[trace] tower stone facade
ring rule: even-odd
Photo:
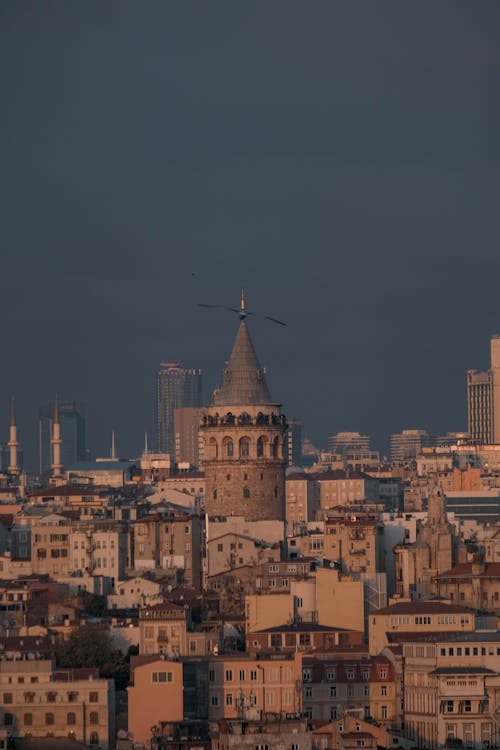
[[[201,432],[204,442],[204,467],[206,482],[206,513],[211,517],[234,515],[243,516],[247,521],[274,520],[285,521],[285,468],[284,445],[287,423],[280,406],[272,401],[265,378],[265,374],[259,362],[249,334],[244,315],[242,313],[236,339],[224,373],[221,387],[214,392],[212,403],[207,409],[202,421]]]

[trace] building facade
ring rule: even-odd
[[[156,376],[156,412],[157,448],[159,452],[170,454],[173,458],[175,450],[174,415],[174,410],[185,407],[202,407],[202,371],[198,369],[185,369],[180,363],[162,362]]]

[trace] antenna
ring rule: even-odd
[[[273,322],[282,326],[287,326],[287,323],[283,322],[283,321],[267,315],[264,315],[247,310],[245,306],[245,291],[242,286],[241,290],[240,309],[224,305],[216,304],[212,304],[198,303],[197,306],[200,307],[214,309],[223,309],[238,314],[240,320],[244,320],[248,315],[263,317]]]

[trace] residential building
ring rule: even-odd
[[[321,510],[327,510],[340,506],[345,507],[355,505],[366,499],[374,501],[378,501],[378,480],[362,472],[346,470],[336,470],[314,475],[318,496],[318,505]]]
[[[500,634],[496,632],[482,633],[448,634],[441,633],[428,634],[424,640],[409,640],[403,645],[404,663],[403,684],[406,734],[419,748],[431,748],[456,746],[474,748],[496,747],[500,742],[500,728],[496,713],[500,700]]]
[[[381,652],[387,645],[397,643],[413,635],[423,636],[428,633],[463,632],[473,632],[475,628],[475,619],[474,612],[465,606],[450,604],[442,600],[429,599],[422,601],[394,601],[388,606],[371,612],[369,616],[369,646],[370,654],[375,655]]]
[[[110,750],[115,747],[115,696],[114,681],[99,678],[98,669],[54,669],[52,661],[42,659],[0,660],[0,726],[7,728],[13,737],[54,738],[71,738],[84,744]]]

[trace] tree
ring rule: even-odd
[[[65,667],[77,667],[98,668],[101,676],[115,679],[117,689],[122,689],[128,684],[129,676],[129,666],[120,650],[113,649],[109,632],[105,625],[87,625],[73,631],[68,639],[59,643],[56,656],[58,666]]]

